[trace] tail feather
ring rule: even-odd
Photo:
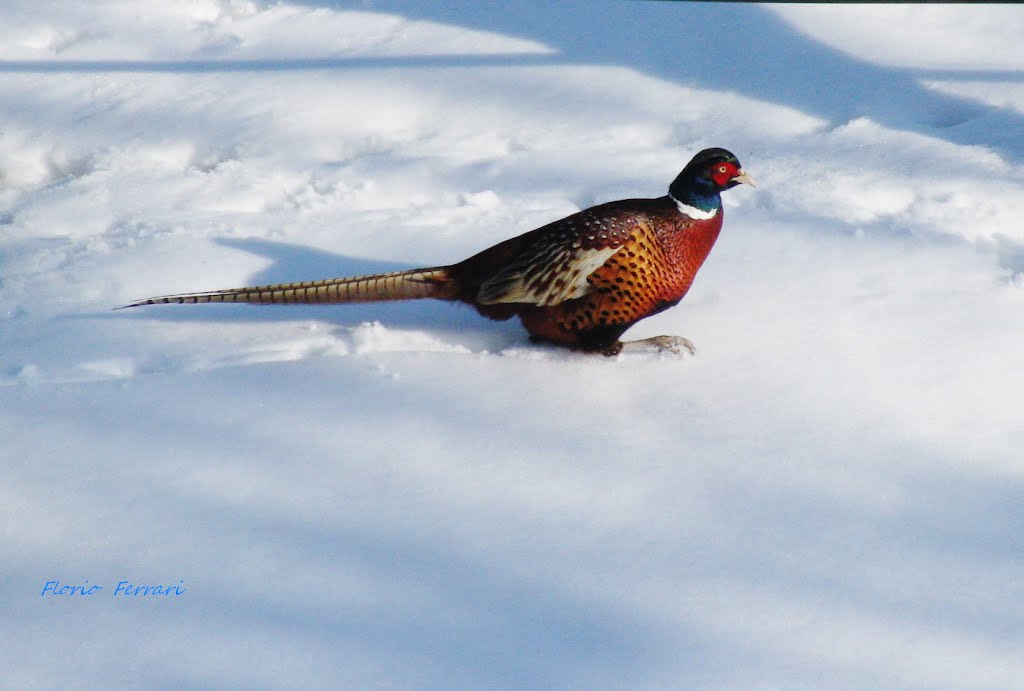
[[[457,287],[445,266],[371,275],[250,287],[162,296],[139,300],[116,309],[156,304],[211,303],[298,304],[326,304],[389,301],[429,298],[452,299],[456,297]]]

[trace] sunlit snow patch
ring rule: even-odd
[[[464,345],[446,343],[426,333],[419,331],[402,331],[389,329],[376,321],[371,323],[365,322],[352,330],[352,338],[355,354],[362,354],[381,352],[441,352],[470,353]]]

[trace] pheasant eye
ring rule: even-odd
[[[724,174],[726,173],[728,169],[725,165],[723,165],[718,168],[718,172]]]

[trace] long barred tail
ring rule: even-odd
[[[440,267],[361,276],[260,286],[154,297],[137,301],[118,309],[145,305],[179,303],[205,303],[314,304],[355,303],[419,299],[423,298],[454,299],[458,288],[449,275],[446,267]]]

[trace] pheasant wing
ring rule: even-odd
[[[528,303],[540,306],[550,306],[585,295],[589,290],[588,277],[620,249],[621,245],[617,247],[593,249],[544,247],[522,256],[482,284],[476,300],[483,304],[510,303]]]
[[[498,270],[481,283],[476,299],[480,304],[522,303],[551,306],[586,295],[590,290],[589,276],[607,262],[609,258],[629,243],[645,220],[632,214],[593,213],[601,207],[595,207],[536,231],[536,235],[523,245],[522,249]]]

